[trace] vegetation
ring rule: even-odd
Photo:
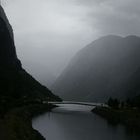
[[[17,71],[13,70],[13,71],[8,69],[3,72],[3,81],[0,80],[2,83],[0,87],[0,116],[0,139],[3,140],[44,140],[44,139],[37,131],[32,128],[32,124],[31,121],[33,117],[40,114],[41,113],[49,111],[53,106],[49,104],[43,104],[43,102],[54,101],[54,100],[61,101],[61,99],[57,96],[53,95],[47,88],[43,86],[39,83],[27,73],[23,70]]]
[[[117,99],[115,99],[109,98],[108,103],[107,101],[108,106],[112,107],[113,108],[117,108],[115,109],[119,108],[120,101]]]
[[[113,123],[117,124],[120,123],[125,125],[126,126],[130,128],[133,128],[139,130],[140,128],[140,111],[136,109],[115,109],[104,107],[98,107],[92,110],[92,111],[97,114],[108,120],[109,122],[115,124]]]
[[[97,107],[91,111],[103,117],[104,118],[106,118],[109,122],[117,124],[120,123],[124,124],[128,128],[139,130],[140,130],[140,108],[139,103],[140,105],[140,99],[139,96],[136,97],[132,99],[128,99],[125,101],[120,101],[117,99],[109,98],[108,103],[107,101],[108,107]]]
[[[49,110],[54,107],[50,104],[44,104],[46,105],[40,104],[33,104],[35,105],[30,105],[17,108],[14,109],[8,112],[3,119],[0,120],[1,125],[0,126],[0,138],[3,140],[45,140],[37,131],[32,128],[32,119],[33,117],[38,115],[47,111],[51,111]]]
[[[117,109],[130,108],[128,109],[135,108],[140,109],[140,96],[137,96],[131,99],[129,97],[127,100],[123,101],[119,101],[119,100],[115,98],[116,99],[110,98],[109,99],[107,102],[107,105],[112,108]]]
[[[140,109],[140,96],[137,96],[131,99],[127,99],[126,104],[130,107],[136,107]]]

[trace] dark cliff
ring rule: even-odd
[[[0,7],[0,102],[2,106],[6,103],[5,102],[14,102],[15,100],[20,103],[29,101],[30,100],[34,101],[44,100],[60,100],[60,98],[59,97],[54,95],[51,91],[44,86],[43,86],[37,81],[29,74],[23,69],[20,61],[17,57],[14,41],[14,37],[12,28],[1,6]]]

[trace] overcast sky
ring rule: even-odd
[[[15,39],[18,56],[22,61],[24,69],[25,68],[34,76],[38,79],[43,82],[50,81],[59,75],[70,60],[77,51],[99,37],[104,35],[113,34],[125,36],[131,34],[140,36],[140,0],[2,0],[2,4],[13,27],[15,35]]]

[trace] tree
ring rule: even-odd
[[[112,107],[113,103],[113,99],[110,97],[107,103],[108,105],[108,106]]]
[[[107,101],[108,106],[112,107],[113,108],[118,109],[120,104],[120,101],[117,99],[109,98],[108,103]]]

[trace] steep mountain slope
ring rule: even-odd
[[[47,88],[43,86],[38,82],[22,68],[20,60],[18,60],[16,53],[16,51],[14,41],[13,31],[11,25],[10,25],[2,7],[0,5],[0,107],[1,105],[0,110],[8,101],[8,103],[10,107],[10,103],[13,105],[13,103],[11,103],[12,102],[16,103],[15,100],[20,103],[30,101],[28,100],[32,100],[32,101],[45,99],[50,100],[60,100],[60,98],[59,97],[52,94]]]
[[[132,78],[140,66],[140,38],[135,36],[128,36],[124,38],[117,36],[109,35],[96,40],[80,51],[75,56],[59,78],[58,78],[53,87],[53,90],[63,98],[69,100],[95,101],[103,101],[107,100],[110,96],[124,99],[128,97],[128,93],[130,84],[129,84]]]

